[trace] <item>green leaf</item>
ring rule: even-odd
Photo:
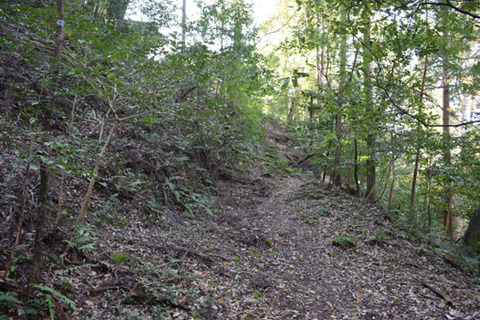
[[[111,259],[114,264],[119,264],[124,261],[127,257],[127,254],[121,253],[117,253],[112,256]]]
[[[300,78],[305,77],[309,77],[309,73],[295,71],[294,74],[294,76]]]
[[[296,88],[298,87],[298,79],[297,77],[293,77],[292,79],[292,83],[295,89]]]

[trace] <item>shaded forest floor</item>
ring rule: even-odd
[[[78,310],[74,314],[58,306],[57,319],[366,319],[480,319],[480,286],[474,279],[448,263],[448,256],[429,249],[425,243],[411,241],[400,231],[395,229],[381,210],[339,190],[329,189],[307,174],[302,174],[283,165],[288,162],[288,138],[279,127],[268,125],[264,160],[242,172],[225,173],[218,183],[218,203],[222,212],[216,215],[188,219],[172,211],[147,224],[138,221],[133,217],[124,217],[120,228],[108,223],[97,228],[98,247],[87,254],[69,258],[65,268],[46,271],[47,281],[58,284],[57,288],[77,301]],[[118,253],[125,254],[126,259],[116,264],[110,258]]]

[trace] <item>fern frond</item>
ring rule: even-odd
[[[5,292],[7,293],[1,292],[0,293],[0,305],[7,307],[11,307],[16,306],[22,304],[22,302],[15,297],[11,292]]]
[[[89,244],[85,244],[78,247],[78,251],[79,250],[82,252],[87,252],[91,251],[94,247],[95,245],[92,243],[87,243]]]
[[[52,288],[39,285],[35,284],[30,285],[39,291],[50,295],[56,298],[61,302],[75,311],[76,310],[76,306],[75,302],[56,290]]]
[[[50,314],[50,320],[55,320],[55,308],[52,295],[51,295],[47,293],[38,292],[39,295],[44,297],[48,307]]]

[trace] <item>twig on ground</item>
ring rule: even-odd
[[[434,293],[439,297],[444,300],[445,300],[446,304],[447,305],[451,307],[455,306],[454,305],[452,301],[449,297],[438,290],[429,284],[424,281],[421,281],[420,284],[426,288],[430,290]]]

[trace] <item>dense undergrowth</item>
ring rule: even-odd
[[[160,34],[155,23],[112,23],[94,16],[80,3],[65,1],[65,24],[62,42],[58,41],[59,32],[55,25],[58,13],[54,6],[30,6],[15,2],[3,4],[0,8],[1,50],[0,73],[0,142],[1,206],[2,273],[0,304],[2,319],[19,307],[25,316],[55,314],[56,299],[73,308],[75,304],[55,289],[35,284],[42,279],[29,269],[33,265],[52,266],[60,263],[69,249],[82,254],[100,240],[95,234],[96,225],[106,223],[118,226],[128,222],[125,218],[153,223],[168,210],[175,210],[188,217],[215,213],[215,178],[249,163],[262,136],[257,94],[263,89],[263,72],[257,65],[260,58],[246,39],[232,41],[220,50],[212,50],[200,41],[187,48],[173,36]],[[43,249],[40,255],[31,252],[39,240]],[[53,54],[59,44],[61,49],[61,60]],[[40,222],[41,211],[46,211],[46,221]],[[209,17],[204,23],[217,23],[214,17]]]
[[[100,260],[90,254],[106,240],[97,230],[105,225],[117,230],[133,225],[154,226],[166,217],[201,218],[222,211],[217,199],[217,180],[230,178],[255,161],[263,176],[284,178],[299,175],[301,171],[312,171],[317,179],[383,205],[407,239],[420,239],[439,252],[450,250],[443,232],[444,187],[448,183],[457,187],[456,209],[468,211],[475,205],[478,183],[478,158],[474,146],[478,144],[478,130],[470,129],[463,137],[447,142],[462,145],[462,152],[450,159],[458,167],[469,164],[460,170],[430,161],[440,158],[449,145],[433,130],[425,133],[425,150],[431,152],[422,161],[421,180],[410,216],[407,207],[416,131],[392,129],[389,123],[399,121],[396,112],[378,123],[375,149],[367,144],[372,128],[358,121],[369,117],[359,98],[345,100],[344,131],[335,132],[334,123],[338,117],[338,104],[332,99],[325,99],[322,108],[313,109],[311,121],[291,121],[291,148],[296,154],[289,158],[274,145],[260,151],[263,132],[262,96],[272,91],[270,72],[262,67],[264,59],[255,49],[256,33],[251,27],[251,17],[247,7],[236,2],[225,2],[222,13],[214,6],[204,6],[200,20],[187,26],[193,40],[188,45],[175,33],[161,33],[159,28],[170,26],[168,3],[160,4],[161,18],[148,23],[127,21],[117,15],[113,7],[100,7],[120,1],[61,1],[65,6],[65,16],[49,1],[8,1],[0,5],[0,192],[0,237],[1,243],[0,320],[18,316],[26,319],[65,318],[79,307],[70,297],[75,285],[68,281],[52,284],[42,278],[43,271],[61,274],[74,273],[87,266],[116,274],[123,263],[142,276],[143,301],[150,305],[168,305],[181,310],[181,305],[158,293],[171,285],[148,279],[153,274],[168,283],[170,269],[133,262],[132,254],[110,252]],[[306,109],[296,112],[304,118],[313,99],[306,90],[301,97],[275,95],[283,109],[295,100]],[[471,275],[478,271],[478,255],[460,255],[456,260]],[[333,244],[347,248],[354,247],[358,239],[342,233]],[[368,160],[374,158],[378,176],[374,185],[368,186]],[[264,197],[268,191],[258,178],[250,191]],[[181,259],[164,262],[174,270],[190,252],[190,247]],[[297,70],[292,74],[296,95],[299,78],[308,75]],[[129,303],[141,298],[125,293],[122,302]],[[167,239],[165,244],[178,251],[183,249]],[[250,182],[240,181],[247,188]]]

